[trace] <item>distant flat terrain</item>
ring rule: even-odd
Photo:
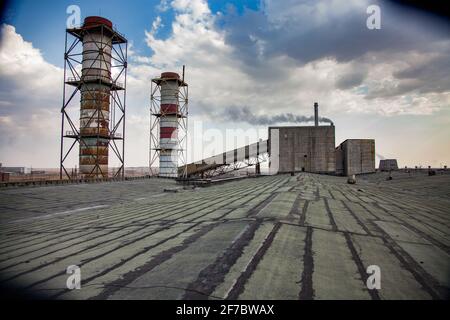
[[[450,174],[441,174],[430,177],[423,173],[394,172],[393,180],[387,181],[387,172],[358,177],[355,185],[346,184],[346,178],[305,173],[251,178],[203,188],[164,192],[164,188],[176,188],[175,182],[167,179],[152,179],[107,183],[0,189],[0,281],[1,286],[42,297],[58,299],[449,299],[450,282]],[[81,268],[81,290],[68,290],[66,268],[74,264]],[[366,268],[371,265],[379,266],[381,273],[381,290],[368,289]]]

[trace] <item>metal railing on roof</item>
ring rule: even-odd
[[[78,82],[82,81],[81,78],[77,77],[68,77],[67,80],[67,82]],[[109,82],[115,86],[122,88],[124,87],[124,84],[121,82],[119,82],[112,80]],[[102,77],[98,78],[101,79]],[[104,78],[106,79],[106,77],[103,77]]]
[[[124,38],[125,39],[126,39],[125,34],[118,31],[117,25],[113,23],[112,30],[120,36]],[[82,29],[83,25],[84,24],[77,24],[75,25],[75,24],[73,25],[69,28],[67,29]]]
[[[110,137],[113,138],[122,138],[122,133],[110,133]],[[77,136],[77,134],[73,131],[66,131],[66,136]]]

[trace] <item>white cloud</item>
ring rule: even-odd
[[[181,13],[181,20],[186,19],[196,21],[207,20],[211,13],[208,5],[206,1],[200,0],[175,0],[170,4],[175,10]]]
[[[406,61],[425,60],[427,54],[410,51],[394,56],[380,54],[382,59],[372,60],[370,53],[358,60],[347,62],[339,62],[332,58],[326,58],[300,65],[294,60],[285,55],[281,55],[267,58],[256,68],[252,68],[239,59],[239,52],[226,41],[225,31],[218,29],[215,23],[216,16],[210,11],[205,1],[189,1],[179,0],[171,3],[176,15],[172,25],[172,35],[163,41],[155,36],[154,27],[146,33],[147,45],[155,52],[151,57],[139,60],[146,62],[160,70],[171,69],[180,70],[182,63],[187,65],[187,76],[191,89],[192,110],[196,115],[195,106],[201,107],[201,112],[216,114],[225,108],[232,106],[247,106],[256,112],[273,114],[292,111],[305,115],[310,115],[312,103],[318,99],[321,104],[321,111],[330,117],[337,113],[347,112],[372,113],[385,115],[404,114],[428,114],[440,108],[432,94],[422,94],[412,93],[398,96],[394,94],[400,86],[408,86],[408,80],[398,80],[393,74],[407,66]],[[305,12],[309,15],[315,14],[314,25],[320,24],[323,17],[337,18],[347,6],[338,1],[333,1],[331,9],[320,4],[304,4],[292,7],[276,2],[267,1],[264,12],[279,23],[300,15],[299,11]],[[336,85],[340,78],[362,70],[365,72],[358,87],[339,90]],[[264,50],[265,43],[250,33],[248,36],[260,50]],[[380,92],[386,93],[386,98],[366,99]],[[350,6],[353,10],[365,6],[357,1]],[[445,94],[440,102],[448,103]],[[160,23],[159,17],[154,21],[154,26]],[[254,60],[260,58],[263,54],[254,56]],[[364,88],[370,88],[365,93]]]
[[[159,16],[153,21],[152,25],[151,34],[156,34],[156,32],[157,32],[159,28],[163,26],[162,23],[161,17]]]
[[[169,1],[167,0],[161,0],[159,4],[156,7],[157,10],[161,12],[165,12],[170,9]]]
[[[26,88],[25,93],[30,95],[35,94],[42,94],[49,95],[54,94],[55,85],[61,87],[62,73],[61,69],[50,64],[44,60],[40,51],[32,46],[31,42],[26,42],[15,30],[13,26],[5,24],[1,26],[0,59],[0,77],[4,82],[7,78],[9,85],[14,85],[14,89],[20,90]],[[23,91],[13,93],[24,95]]]
[[[15,28],[9,25],[1,25],[0,62],[0,118],[0,151],[2,163],[28,165],[32,161],[35,166],[56,166],[58,155],[58,133],[60,129],[60,112],[63,74],[61,69],[45,61],[40,51],[16,33]]]

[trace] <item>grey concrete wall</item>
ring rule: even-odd
[[[375,140],[371,139],[347,139],[340,146],[336,148],[336,167],[340,169],[335,172],[338,174],[349,175],[375,172]]]
[[[272,130],[279,129],[279,165],[278,172],[281,173],[296,171],[300,171],[322,173],[335,173],[335,126],[300,126],[298,127],[269,127],[269,140],[271,140]],[[274,141],[270,141],[271,149]]]
[[[336,174],[339,175],[343,175],[345,174],[344,167],[344,159],[345,159],[344,155],[344,151],[342,145],[341,145],[337,147],[335,151],[336,167]]]

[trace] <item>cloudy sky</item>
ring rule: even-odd
[[[181,71],[181,66],[186,64],[186,80],[189,84],[191,147],[189,158],[196,160],[236,144],[242,145],[243,135],[251,142],[267,136],[267,124],[271,118],[282,122],[289,113],[298,119],[311,116],[314,102],[319,102],[321,116],[331,119],[336,127],[336,145],[348,138],[372,138],[376,140],[376,152],[381,157],[398,159],[401,166],[430,165],[437,167],[450,164],[450,24],[442,18],[382,1],[346,0],[224,1],[210,0],[124,1],[116,0],[86,1],[17,0],[9,3],[3,14],[0,32],[0,161],[5,165],[20,165],[38,167],[58,167],[59,157],[60,110],[62,101],[64,37],[68,5],[79,5],[82,16],[101,15],[110,19],[129,40],[129,66],[128,70],[126,166],[145,166],[148,162],[149,99],[150,79],[163,71]],[[368,5],[377,4],[381,10],[381,29],[369,30],[366,25]],[[219,133],[228,139],[216,140]],[[276,122],[280,125],[293,123]]]

